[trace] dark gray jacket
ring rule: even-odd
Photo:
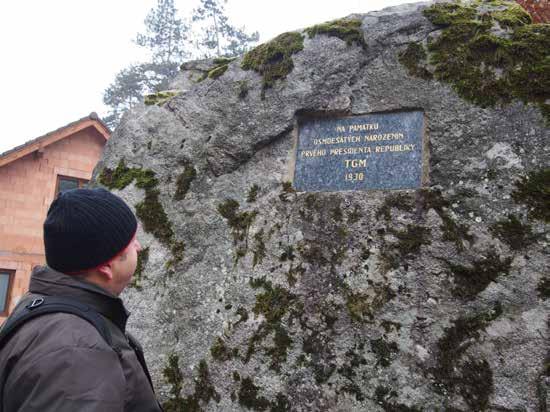
[[[75,277],[63,274],[46,267],[37,267],[32,271],[29,292],[17,306],[16,311],[40,295],[69,297],[77,300],[93,308],[105,318],[113,338],[113,347],[108,345],[93,325],[75,315],[63,313],[47,314],[28,321],[17,330],[0,351],[0,412],[120,412],[124,411],[141,412],[156,412],[161,411],[147,376],[130,344],[125,332],[128,314],[123,305],[122,300],[99,287]]]

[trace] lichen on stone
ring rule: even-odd
[[[265,90],[273,86],[276,80],[284,79],[293,70],[294,66],[292,58],[292,55],[303,50],[303,36],[297,32],[288,32],[280,35],[268,42],[260,45],[245,54],[241,64],[242,69],[247,70],[253,70],[262,75],[262,98],[265,98]]]
[[[338,19],[310,27],[305,30],[309,37],[312,38],[320,34],[324,34],[333,37],[339,38],[345,41],[348,45],[352,45],[354,43],[364,48],[367,46],[363,36],[363,33],[361,29],[362,21],[358,19]]]
[[[512,197],[516,202],[526,204],[529,208],[529,216],[535,219],[539,219],[547,223],[550,222],[550,168],[531,172],[516,183],[516,188],[512,193]]]
[[[160,106],[162,105],[174,97],[180,94],[181,92],[177,90],[164,90],[166,91],[161,91],[151,94],[145,95],[144,100],[144,105],[156,105]]]
[[[433,68],[433,73],[422,64],[424,46],[419,43],[415,46],[408,46],[407,50],[401,53],[402,63],[408,68],[411,75],[426,78],[431,74],[437,79],[449,83],[461,97],[482,107],[488,107],[508,103],[513,99],[519,99],[526,103],[532,103],[538,105],[545,119],[550,122],[550,106],[547,102],[550,97],[550,63],[547,56],[547,51],[550,47],[550,26],[543,24],[531,24],[531,18],[520,6],[513,2],[501,1],[479,1],[468,4],[457,3],[437,3],[424,10],[424,14],[433,24],[442,28],[442,32],[438,37],[429,39],[427,44],[428,62]],[[506,31],[505,35],[494,35],[495,27]]]

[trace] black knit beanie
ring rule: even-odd
[[[137,221],[133,213],[123,200],[117,196],[104,189],[75,189],[62,192],[49,208],[43,228],[46,259],[48,266],[62,273],[76,273],[94,268],[110,260],[129,245],[137,229]]]

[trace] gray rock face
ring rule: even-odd
[[[141,106],[125,115],[108,144],[94,175],[95,180],[123,159],[129,169],[151,170],[159,183],[151,190],[135,180],[116,192],[140,213],[158,224],[162,216],[146,209],[143,202],[162,207],[173,234],[165,241],[145,221],[137,236],[150,253],[142,271],[141,288],[128,288],[123,297],[132,313],[129,327],[143,343],[156,386],[167,410],[243,411],[247,410],[296,411],[397,411],[476,410],[525,411],[546,410],[549,397],[548,356],[549,285],[548,223],[532,217],[530,206],[515,196],[521,178],[548,168],[550,158],[548,129],[538,108],[515,101],[502,107],[480,108],[460,98],[447,83],[412,77],[397,57],[409,43],[421,41],[438,30],[421,13],[428,4],[418,3],[350,17],[361,20],[366,48],[323,34],[304,38],[304,50],[292,55],[294,69],[262,94],[261,75],[241,68],[242,57],[230,63],[224,74],[195,83],[199,72],[207,70],[208,63],[190,64],[171,85],[182,93],[161,106]],[[296,193],[290,183],[297,117],[308,114],[330,116],[413,109],[424,110],[430,149],[429,185],[423,190],[315,193]],[[184,242],[183,254],[176,258],[175,243]]]

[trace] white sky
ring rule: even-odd
[[[101,117],[109,110],[102,103],[103,92],[113,80],[117,72],[132,63],[144,61],[148,54],[133,43],[136,33],[145,31],[143,22],[150,9],[156,5],[156,0],[8,0],[0,3],[0,78],[2,82],[0,101],[0,153],[96,111]],[[230,0],[225,7],[232,23],[260,33],[260,43],[280,33],[356,13],[364,13],[407,2],[407,0]],[[174,0],[182,18],[196,6],[197,0]]]

